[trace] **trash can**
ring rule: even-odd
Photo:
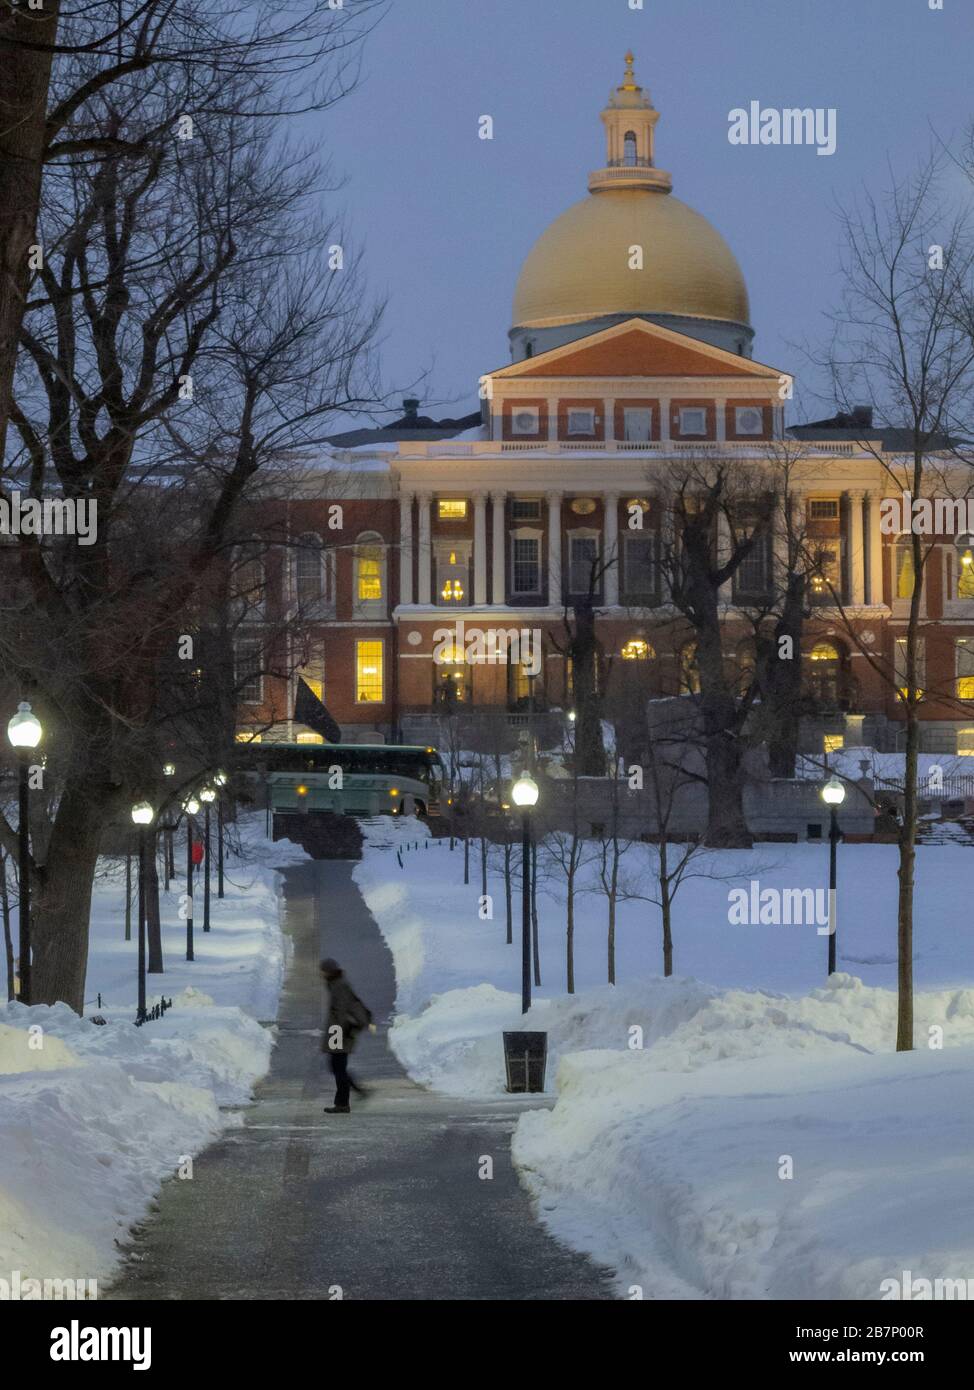
[[[547,1032],[531,1031],[505,1032],[503,1036],[508,1093],[541,1092],[544,1088],[547,1053]]]

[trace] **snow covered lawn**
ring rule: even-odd
[[[175,1005],[161,1018],[136,1029],[136,940],[124,942],[124,890],[120,867],[97,884],[93,904],[85,1020],[64,1006],[26,1008],[16,1003],[0,1007],[0,1279],[66,1279],[107,1281],[129,1228],[143,1218],[161,1181],[236,1118],[220,1108],[243,1104],[268,1066],[274,1035],[257,1020],[274,1019],[286,961],[278,909],[275,867],[305,859],[304,852],[287,842],[273,846],[262,838],[263,816],[250,817],[243,828],[244,860],[227,858],[226,898],[217,900],[214,872],[211,932],[201,932],[202,890],[196,891],[195,962],[185,962],[185,925],[177,916],[182,873],[162,905],[165,974],[147,977],[149,1007],[164,993]],[[96,1013],[107,1021],[103,1027],[90,1022]]]
[[[564,995],[564,908],[559,883],[548,879],[539,901],[543,985],[526,1021],[520,1015],[519,899],[515,897],[515,945],[505,944],[503,883],[491,872],[494,920],[479,918],[480,860],[471,855],[471,883],[462,886],[462,855],[440,840],[423,848],[423,827],[403,821],[373,829],[356,877],[395,957],[399,989],[392,1046],[417,1081],[458,1095],[498,1095],[504,1087],[501,1031],[524,1026],[547,1030],[553,1108],[527,1110],[514,1133],[513,1155],[552,1232],[616,1269],[621,1296],[704,1298],[881,1298],[904,1277],[974,1280],[974,936],[968,904],[974,864],[971,846],[920,847],[916,907],[916,1052],[895,1055],[895,847],[850,844],[840,848],[838,974],[826,981],[826,940],[811,926],[735,926],[728,922],[728,889],[757,877],[762,887],[817,888],[827,879],[827,845],[766,845],[721,855],[720,877],[689,880],[676,901],[674,928],[677,978],[662,980],[658,910],[645,903],[623,903],[618,914],[618,986],[605,985],[605,901],[588,894],[578,900],[575,996]],[[418,841],[399,869],[394,847]]]

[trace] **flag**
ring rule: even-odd
[[[341,743],[341,729],[322,702],[304,680],[298,677],[293,720],[304,725],[315,732],[321,734],[328,742]]]

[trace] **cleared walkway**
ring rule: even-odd
[[[269,1075],[259,1086],[242,1128],[230,1132],[196,1159],[194,1180],[165,1183],[157,1214],[141,1231],[121,1276],[105,1297],[123,1299],[605,1299],[613,1297],[606,1275],[583,1257],[562,1248],[539,1226],[510,1163],[509,1133],[528,1098],[476,1104],[433,1095],[410,1081],[386,1045],[386,1025],[394,1004],[395,982],[391,956],[351,877],[352,863],[331,861],[306,864],[286,871],[286,924],[295,952],[279,1008],[279,1038]],[[321,988],[316,964],[325,953],[338,959],[380,1023],[379,1035],[363,1037],[352,1059],[352,1070],[376,1089],[349,1117],[323,1114],[333,1095],[327,1059],[320,1054]],[[480,1178],[486,1157],[493,1160],[493,1178]]]

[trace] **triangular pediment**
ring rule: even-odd
[[[607,378],[696,377],[732,377],[778,381],[783,374],[776,369],[642,319],[634,318],[488,374],[495,380],[577,377]]]

